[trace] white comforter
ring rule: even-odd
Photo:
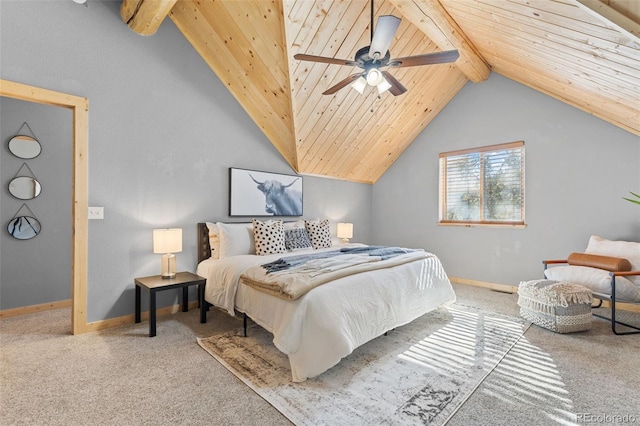
[[[338,279],[315,288],[296,300],[285,300],[265,293],[240,283],[240,275],[249,267],[274,261],[287,255],[258,256],[252,255],[242,255],[218,260],[209,259],[200,263],[197,270],[198,275],[206,277],[205,300],[233,315],[236,309],[245,313],[261,326],[273,334],[275,346],[289,357],[293,381],[299,382],[318,375],[332,367],[359,346],[394,328],[412,321],[418,317],[445,304],[455,301],[455,294],[440,261],[435,255],[430,254],[426,258],[388,268],[355,274]]]

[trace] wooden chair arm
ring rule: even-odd
[[[640,271],[620,271],[616,272],[612,272],[611,274],[613,274],[615,276],[629,276],[640,275]]]
[[[557,264],[566,263],[569,261],[565,259],[566,260],[543,260],[542,263],[547,264]]]

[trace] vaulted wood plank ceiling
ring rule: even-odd
[[[637,22],[640,8],[621,0],[387,0],[375,0],[375,16],[390,14],[403,19],[390,48],[392,58],[455,49],[461,53],[457,63],[393,69],[389,71],[410,90],[401,96],[377,95],[375,88],[368,87],[363,95],[347,87],[330,96],[320,94],[358,69],[353,67],[296,61],[293,57],[297,52],[352,60],[358,49],[368,45],[370,40],[370,0],[178,0],[124,0],[121,11],[123,20],[138,33],[152,34],[167,14],[217,75],[294,170],[301,173],[372,183],[377,180],[468,81],[479,84],[493,71],[597,116],[632,133],[640,135],[640,26]]]

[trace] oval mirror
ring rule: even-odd
[[[9,192],[15,197],[19,199],[25,200],[29,200],[35,198],[40,194],[41,190],[41,186],[39,182],[35,179],[31,177],[25,176],[21,176],[13,179],[9,184]]]
[[[24,135],[15,135],[9,142],[9,149],[11,153],[17,157],[25,159],[31,159],[36,157],[40,154],[41,150],[41,146],[39,142],[34,138],[30,136]]]
[[[41,231],[41,226],[38,220],[32,217],[28,216],[19,216],[13,218],[9,223],[7,227],[9,234],[13,237],[17,239],[24,240],[30,239],[36,236]]]

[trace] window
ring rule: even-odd
[[[440,153],[440,224],[485,225],[497,225],[524,226],[524,160],[525,154],[524,141],[516,142],[458,151]]]

